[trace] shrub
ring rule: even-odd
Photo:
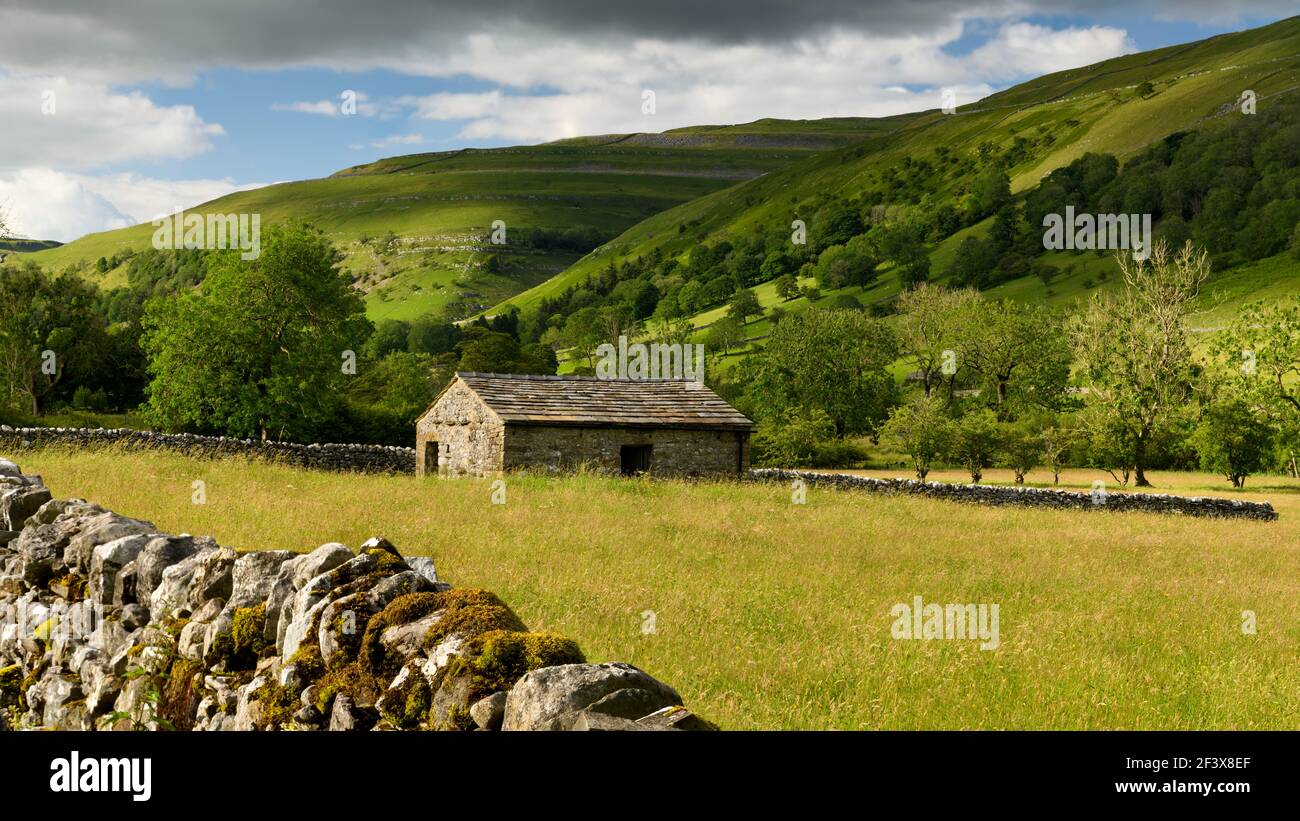
[[[1025,475],[1042,462],[1044,453],[1044,444],[1039,432],[1027,423],[1003,424],[1001,433],[1002,443],[1002,450],[1007,467],[1012,469],[1017,484],[1023,484]]]
[[[981,482],[983,469],[991,465],[996,454],[1002,449],[1002,431],[992,410],[982,409],[969,412],[960,418],[954,427],[950,452],[953,460],[962,464],[970,474],[972,482]]]
[[[919,398],[911,403],[895,408],[881,429],[881,437],[889,440],[912,459],[917,479],[924,481],[934,462],[940,459],[950,448],[953,435],[953,423],[944,413],[937,399]]]
[[[1272,427],[1243,401],[1233,400],[1210,405],[1204,412],[1202,420],[1192,436],[1192,445],[1197,451],[1202,468],[1223,475],[1237,488],[1243,487],[1246,477],[1265,468],[1271,459],[1275,433]]]

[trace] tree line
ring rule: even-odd
[[[1046,467],[1058,481],[1063,466],[1078,465],[1106,471],[1120,484],[1150,485],[1148,471],[1155,468],[1202,469],[1219,473],[1239,487],[1253,474],[1290,464],[1300,422],[1300,296],[1287,305],[1249,305],[1226,330],[1200,341],[1190,323],[1211,268],[1208,253],[1188,243],[1175,252],[1160,242],[1147,261],[1118,257],[1121,282],[1069,311],[986,298],[974,289],[922,285],[900,296],[896,316],[885,320],[859,311],[813,309],[781,320],[764,348],[747,359],[726,391],[760,425],[754,439],[754,460],[760,464],[852,464],[866,455],[851,442],[866,437],[906,458],[921,481],[938,464],[960,466],[978,483],[987,467],[1006,467],[1020,483],[1031,469]],[[900,361],[908,370],[900,381],[893,370]]]
[[[339,266],[340,254],[321,232],[307,225],[292,223],[265,229],[262,256],[247,262],[233,251],[148,251],[128,255],[127,286],[105,291],[71,270],[51,276],[29,262],[0,266],[0,419],[13,424],[32,423],[47,413],[65,411],[138,411],[146,423],[158,429],[306,442],[333,441],[409,444],[413,422],[458,370],[554,374],[557,364],[553,349],[519,340],[517,312],[459,325],[431,316],[408,321],[366,319],[362,297]]]

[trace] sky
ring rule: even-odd
[[[960,105],[1038,75],[1272,22],[1295,12],[1294,1],[1226,3],[1215,0],[985,0],[821,0],[659,0],[626,4],[607,0],[494,0],[490,3],[417,0],[97,0],[0,0],[0,203],[16,236],[69,241],[87,233],[132,225],[239,190],[281,181],[321,177],[353,165],[400,154],[534,143],[578,135],[658,131],[690,125],[740,123],[766,117],[880,116],[939,107],[944,89],[953,89]]]

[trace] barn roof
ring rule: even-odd
[[[579,426],[661,427],[748,431],[753,423],[704,385],[689,380],[673,379],[638,380],[626,379],[602,379],[592,376],[548,376],[458,372],[457,377],[472,390],[507,424]]]

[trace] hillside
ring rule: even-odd
[[[223,197],[193,209],[197,213],[260,213],[263,223],[295,218],[308,220],[324,230],[345,253],[344,265],[364,292],[372,318],[410,318],[445,309],[452,317],[468,315],[554,277],[591,248],[659,212],[785,166],[816,153],[900,128],[910,117],[875,119],[842,118],[817,121],[764,120],[742,126],[705,126],[661,133],[589,137],[536,146],[465,150],[391,158],[343,170],[328,178],[280,184]],[[125,282],[124,264],[96,268],[100,257],[121,262],[127,251],[148,249],[154,228],[148,224],[86,236],[62,247],[33,254],[34,259],[52,270],[72,266],[109,287]],[[506,246],[489,244],[489,234],[495,220],[506,222]]]
[[[1300,89],[1300,18],[1292,18],[1265,27],[1133,55],[1037,78],[946,114],[936,110],[920,114],[895,131],[873,136],[861,144],[828,151],[776,172],[700,198],[650,217],[580,260],[562,274],[490,310],[493,314],[514,306],[526,311],[557,297],[614,263],[646,256],[682,260],[699,245],[789,236],[792,220],[803,219],[816,243],[814,216],[827,199],[871,197],[889,207],[959,203],[970,194],[976,161],[999,156],[1007,171],[1013,194],[1024,194],[1050,172],[1090,152],[1113,154],[1122,162],[1173,132],[1215,127],[1231,118],[1234,103],[1247,88],[1255,93],[1260,110]],[[956,248],[952,238],[931,245],[932,269],[938,275]],[[1007,291],[1026,299],[1057,296],[1033,279]],[[887,275],[867,296],[876,301],[898,290]]]
[[[60,247],[61,243],[51,240],[12,239],[0,239],[0,251],[10,251],[22,253],[28,253]]]

